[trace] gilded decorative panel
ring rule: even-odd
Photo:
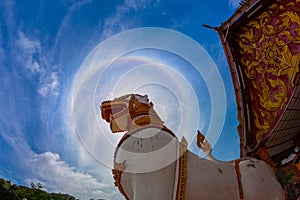
[[[234,42],[237,49],[238,60],[244,75],[250,96],[253,127],[252,128],[257,143],[259,143],[262,139],[268,135],[280,117],[287,103],[291,97],[299,71],[300,33],[300,0],[276,1],[263,10],[260,14],[241,26],[234,35]]]

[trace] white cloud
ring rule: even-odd
[[[18,46],[25,50],[26,50],[30,53],[35,53],[33,52],[39,51],[40,53],[41,46],[40,42],[36,40],[32,40],[27,37],[23,32],[19,31],[18,34],[19,37],[16,42]]]
[[[104,196],[108,196],[107,191],[108,185],[98,182],[97,179],[90,175],[82,172],[77,171],[61,160],[59,155],[51,152],[47,152],[40,154],[34,154],[28,162],[29,166],[33,171],[34,173],[32,178],[27,178],[26,181],[29,185],[31,182],[36,183],[41,183],[44,188],[50,192],[60,192],[67,193],[73,195],[78,198],[82,199],[99,198],[103,198]]]
[[[41,73],[41,67],[36,59],[32,58],[36,55],[40,55],[41,53],[41,46],[40,41],[36,40],[33,40],[27,37],[23,32],[19,31],[18,34],[18,39],[16,40],[16,44],[20,51],[18,52],[17,56],[17,60],[21,63],[32,73]]]
[[[49,75],[45,77],[44,76],[41,82],[40,89],[39,87],[38,92],[43,96],[47,96],[48,93],[50,93],[56,96],[58,96],[59,95],[58,90],[59,86],[59,82],[58,73],[56,72],[52,72],[51,74],[47,74]]]
[[[14,150],[9,152],[11,157],[15,157],[16,163],[20,166],[15,166],[15,168],[21,168],[25,174],[21,176],[26,177],[25,182],[29,185],[30,182],[37,183],[41,183],[44,188],[49,192],[56,192],[67,193],[73,195],[81,200],[93,198],[117,199],[119,195],[113,185],[111,170],[105,170],[98,165],[94,165],[93,170],[98,172],[96,174],[84,173],[89,170],[78,171],[83,169],[81,168],[74,168],[61,159],[58,153],[46,152],[39,154],[36,153],[31,150],[25,137],[18,119],[12,107],[12,111],[8,123],[4,128],[12,127],[15,129],[8,132],[3,131],[1,126],[0,129],[0,135],[9,146]],[[18,171],[12,171],[12,177],[6,177],[10,179],[17,177]],[[109,177],[104,180],[105,176]],[[97,178],[101,179],[100,183]],[[108,183],[106,185],[102,182]]]

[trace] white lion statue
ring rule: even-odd
[[[124,135],[117,145],[114,156],[114,166],[113,173],[116,185],[124,197],[129,200],[195,200],[199,199],[210,200],[237,200],[241,199],[254,200],[284,200],[284,193],[282,188],[277,180],[274,172],[265,162],[252,158],[242,158],[229,162],[218,161],[212,157],[211,152],[212,148],[199,131],[198,133],[197,144],[203,151],[207,152],[210,160],[202,158],[187,150],[187,142],[183,137],[180,142],[176,137],[174,133],[165,126],[163,122],[155,111],[153,103],[148,101],[148,97],[136,94],[130,94],[115,99],[111,101],[106,101],[101,104],[101,110],[102,118],[110,124],[110,128],[113,133],[124,132]]]

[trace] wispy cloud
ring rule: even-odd
[[[49,138],[46,134],[50,122],[54,117],[49,114],[48,110],[52,111],[53,107],[30,98],[32,97],[27,90],[28,88],[22,87],[23,80],[13,80],[19,78],[24,78],[25,82],[33,81],[29,84],[40,95],[44,97],[58,97],[60,88],[60,75],[57,67],[51,60],[51,47],[45,45],[43,41],[37,36],[24,31],[18,25],[15,15],[14,1],[8,1],[0,4],[0,6],[4,5],[5,14],[4,19],[4,23],[8,30],[5,40],[6,44],[9,48],[1,48],[1,35],[0,38],[0,56],[4,55],[8,57],[8,61],[13,61],[14,68],[10,69],[5,67],[0,69],[1,74],[0,83],[4,83],[0,90],[0,98],[1,102],[0,109],[1,113],[0,118],[0,142],[6,145],[0,147],[0,151],[5,151],[9,148],[9,152],[0,155],[0,162],[6,163],[0,171],[0,176],[5,175],[7,178],[16,180],[22,183],[25,177],[27,183],[32,182],[40,182],[50,192],[56,192],[69,193],[81,199],[100,198],[112,199],[120,196],[113,187],[111,170],[101,171],[97,174],[93,174],[79,166],[80,164],[68,157],[68,160],[72,160],[74,165],[71,166],[67,161],[61,159],[60,155],[69,156],[75,151],[76,147],[59,154],[52,152],[60,148],[55,144],[46,144],[52,148],[39,149],[42,153],[38,153],[33,150],[33,146],[38,149],[34,143],[47,143]],[[40,131],[37,127],[33,127],[30,131],[27,127],[35,126],[36,122],[32,122],[32,119],[39,121],[40,118],[46,124],[41,124],[42,130],[39,137],[32,139],[36,133]],[[70,7],[70,12],[90,2],[90,0],[86,0],[76,3]],[[41,113],[29,112],[25,112],[31,110],[30,106],[39,108]],[[103,176],[108,175],[112,182],[106,181],[109,184],[103,184]],[[52,126],[50,133],[55,134]],[[25,73],[28,77],[19,77]],[[25,92],[25,96],[21,96]]]
[[[8,28],[8,33],[11,34],[14,30],[15,26],[15,22],[14,17],[15,17],[13,9],[15,2],[14,0],[7,0],[5,1],[5,0],[0,2],[0,6],[3,6],[4,10],[3,17],[4,17],[4,21]]]
[[[52,72],[46,76],[41,80],[43,80],[38,90],[39,93],[43,96],[47,96],[47,94],[51,93],[53,95],[58,96],[59,94],[58,90],[59,86],[59,80],[58,73],[56,72]]]
[[[68,10],[64,17],[58,30],[56,35],[55,40],[54,47],[57,46],[59,39],[61,39],[61,37],[63,30],[67,25],[69,22],[72,13],[76,10],[87,4],[91,3],[93,1],[91,0],[83,0],[73,3],[73,1],[71,6],[67,5],[66,1],[61,2],[64,3],[67,8],[68,6]]]
[[[20,51],[17,55],[17,60],[23,65],[32,73],[42,73],[42,66],[40,66],[39,61],[33,57],[36,56],[41,55],[41,46],[40,41],[31,39],[25,35],[22,31],[19,31],[18,34],[18,39],[16,40],[16,44]]]
[[[123,4],[117,6],[114,13],[109,17],[104,20],[103,32],[102,33],[102,38],[107,38],[112,35],[126,30],[134,27],[138,25],[138,21],[133,19],[128,20],[127,18],[126,22],[124,19],[126,14],[133,11],[134,12],[148,8],[154,4],[158,4],[160,0],[142,0],[138,1],[134,0],[125,0]]]
[[[5,52],[3,46],[3,41],[1,33],[0,36],[0,56],[1,60],[0,58],[0,63],[2,66],[3,59],[1,58],[4,58]],[[1,28],[1,24],[0,22],[0,26]]]
[[[32,38],[26,35],[20,29],[18,32],[18,39],[16,40],[16,44],[18,48],[17,59],[20,65],[24,66],[28,70],[30,74],[39,76],[39,82],[38,91],[42,96],[46,96],[50,95],[59,96],[59,78],[58,74],[55,70],[56,66],[49,65],[48,61],[43,53],[41,42],[37,39]]]
[[[70,6],[69,11],[72,11],[79,8],[84,5],[88,4],[92,2],[92,0],[80,0],[82,1],[78,1],[72,4],[72,6]]]
[[[240,0],[229,0],[228,3],[230,8],[235,9],[239,7]]]
[[[149,8],[147,7],[154,3],[155,4],[159,3],[161,1],[159,0],[142,0],[138,1],[134,0],[125,0],[124,3],[124,7],[127,8],[133,8],[135,10],[144,9]]]

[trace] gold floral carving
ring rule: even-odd
[[[123,172],[125,168],[125,164],[126,162],[125,160],[121,163],[114,162],[114,169],[112,170],[113,176],[115,182],[114,183],[117,188],[118,186],[118,188],[121,193],[125,198],[126,200],[130,200],[129,199],[121,184],[121,177]]]
[[[178,200],[184,200],[185,198],[186,185],[187,175],[187,146],[188,144],[185,138],[183,137],[181,142],[180,143],[180,155],[181,155],[179,159],[179,167],[178,184],[176,198]]]
[[[116,187],[120,187],[121,183],[120,184],[121,176],[125,167],[125,160],[124,162],[120,163],[115,162],[114,164],[114,168],[113,171],[112,169],[113,177],[115,181],[114,183]]]
[[[300,8],[300,0],[293,0],[291,1],[276,1],[258,16],[250,21],[242,27],[238,33],[235,41],[239,48],[238,54],[240,57],[240,63],[248,84],[251,100],[251,104],[254,116],[253,120],[256,130],[254,133],[258,144],[261,141],[264,135],[268,133],[276,121],[279,113],[283,110],[291,95],[295,84],[295,78],[299,71],[300,31],[300,18],[299,14]]]

